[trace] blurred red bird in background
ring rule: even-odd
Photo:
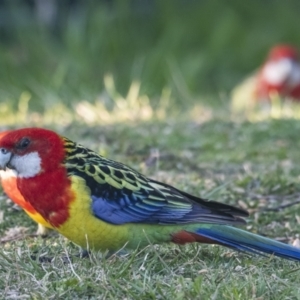
[[[264,100],[269,98],[270,93],[275,92],[279,94],[280,96],[289,98],[300,101],[300,70],[299,55],[297,49],[291,46],[287,45],[279,45],[272,48],[268,56],[267,60],[259,72],[258,77],[256,88],[256,100]]]
[[[296,48],[290,45],[276,45],[271,49],[265,62],[259,70],[245,80],[233,90],[232,96],[233,106],[238,108],[241,107],[247,107],[255,105],[255,103],[264,102],[269,102],[273,95],[283,99],[289,99],[296,102],[300,102],[300,68],[299,53]]]

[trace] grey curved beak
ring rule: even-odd
[[[10,161],[12,156],[12,153],[8,151],[8,150],[4,148],[0,148],[0,170],[6,170],[6,168]]]

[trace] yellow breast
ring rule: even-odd
[[[128,225],[113,225],[105,222],[95,217],[91,209],[92,201],[90,191],[83,179],[77,176],[73,176],[71,179],[71,188],[75,195],[75,200],[70,204],[69,211],[70,215],[67,221],[62,224],[57,230],[63,235],[75,243],[86,249],[109,250],[117,250],[124,246],[128,241]]]

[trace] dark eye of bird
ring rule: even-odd
[[[30,143],[30,140],[27,138],[22,138],[20,142],[19,143],[18,142],[17,149],[22,150],[26,149]]]

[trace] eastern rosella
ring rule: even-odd
[[[248,78],[234,89],[232,95],[233,107],[251,106],[252,105],[259,102],[266,102],[271,99],[272,95],[276,95],[282,98],[287,98],[296,101],[300,101],[300,64],[298,51],[295,47],[288,45],[277,45],[272,48],[269,53],[267,59],[261,68],[250,77]]]
[[[127,166],[121,163],[105,158],[90,150],[52,131],[38,128],[26,128],[9,132],[0,140],[0,169],[11,169],[16,172],[18,188],[26,200],[44,219],[49,227],[52,227],[72,241],[84,248],[115,251],[123,247],[131,248],[142,247],[151,243],[155,244],[169,242],[180,244],[195,242],[217,244],[238,250],[259,253],[263,252],[290,259],[300,260],[300,249],[231,226],[245,223],[242,217],[248,216],[247,211],[217,202],[207,201],[179,190],[169,185],[148,178]]]
[[[43,236],[47,235],[48,231],[47,227],[48,223],[44,219],[34,208],[31,204],[24,199],[17,187],[17,182],[16,171],[9,169],[5,170],[7,171],[0,170],[0,176],[1,182],[3,189],[6,194],[11,200],[22,208],[23,208],[26,213],[33,219],[38,223],[37,235],[41,235]],[[0,132],[0,139],[8,133],[8,131]]]

